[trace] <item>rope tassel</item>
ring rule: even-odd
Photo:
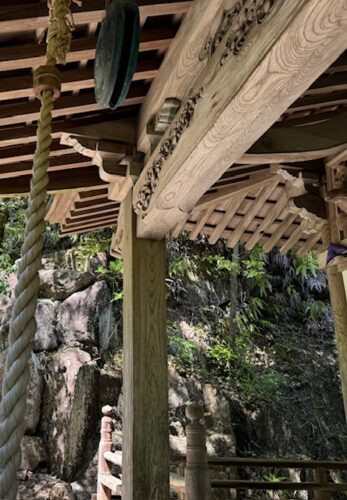
[[[47,64],[36,71],[34,77],[34,88],[36,96],[41,100],[40,118],[37,134],[37,145],[34,158],[30,193],[26,218],[25,236],[18,271],[18,283],[15,290],[15,300],[11,318],[8,349],[5,367],[5,375],[2,386],[2,399],[0,405],[0,500],[15,500],[18,488],[17,471],[21,462],[21,453],[20,446],[23,435],[28,383],[30,375],[29,365],[36,328],[35,314],[40,283],[39,276],[45,224],[44,219],[46,211],[45,200],[47,194],[48,178],[47,172],[49,164],[53,102],[60,95],[60,75],[54,64],[65,62],[66,54],[70,48],[72,24],[69,20],[71,0],[48,0],[50,18],[47,36]]]

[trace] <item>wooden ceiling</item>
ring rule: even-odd
[[[47,218],[52,222],[61,222],[61,236],[117,225],[120,204],[109,199],[107,182],[100,178],[98,167],[89,159],[59,142],[62,132],[74,132],[94,124],[106,125],[108,139],[112,137],[115,120],[124,120],[124,127],[118,127],[116,138],[134,144],[136,118],[152,82],[156,78],[166,53],[192,3],[190,0],[138,0],[142,25],[139,61],[130,90],[123,106],[116,111],[104,110],[96,103],[94,95],[93,69],[96,42],[101,20],[104,16],[105,0],[84,0],[81,8],[73,5],[73,21],[75,25],[71,50],[65,67],[61,68],[63,75],[62,93],[53,112],[53,140],[49,172],[50,176],[49,191],[58,194],[51,205]],[[45,45],[42,41],[47,23],[47,11],[45,2],[29,0],[2,0],[0,8],[0,196],[28,193],[35,143],[36,124],[39,114],[39,102],[35,100],[32,88],[32,71],[44,63]],[[222,237],[232,246],[241,238],[251,249],[258,240],[265,243],[267,250],[276,244],[284,251],[300,246],[306,251],[320,244],[318,236],[309,236],[301,231],[299,218],[288,213],[284,200],[285,182],[279,179],[271,187],[251,188],[240,197],[196,208],[172,232],[176,236],[183,230],[187,230],[193,240],[200,234],[207,234],[211,243]],[[347,110],[347,55],[343,54],[282,116],[275,127],[296,127],[326,121]],[[246,160],[237,165],[233,165],[209,191],[207,195],[229,187],[252,174],[270,167],[268,163],[256,160],[250,162]],[[319,160],[291,164],[288,170],[297,175],[301,170],[310,184],[318,186],[321,182],[325,164]]]

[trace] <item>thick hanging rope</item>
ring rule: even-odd
[[[71,38],[70,6],[71,0],[48,0],[49,14],[49,23],[47,35],[47,64],[36,71],[34,77],[35,95],[41,99],[40,119],[37,134],[37,144],[33,164],[33,172],[26,221],[25,236],[18,271],[18,283],[15,290],[15,301],[11,319],[7,357],[5,367],[5,375],[2,386],[2,398],[0,406],[0,500],[15,500],[17,493],[17,471],[21,462],[20,444],[23,435],[28,383],[30,374],[29,365],[32,349],[32,344],[36,331],[35,314],[40,283],[38,271],[41,267],[41,256],[43,244],[43,234],[45,227],[44,219],[46,211],[45,200],[47,192],[49,159],[51,139],[51,128],[53,101],[60,95],[60,75],[54,64],[65,62],[65,58],[70,46]]]

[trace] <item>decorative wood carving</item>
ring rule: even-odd
[[[219,63],[223,65],[230,54],[237,55],[247,39],[249,34],[255,25],[261,24],[271,11],[277,0],[241,0],[230,9],[224,11],[221,21],[214,36],[209,38],[206,42],[200,54],[200,61],[211,57],[223,41],[228,33],[230,34],[225,41],[225,47]]]
[[[135,212],[138,214],[147,210],[151,197],[159,182],[160,173],[165,162],[169,156],[173,153],[183,134],[192,122],[196,104],[202,98],[203,90],[201,87],[194,96],[188,98],[183,107],[168,138],[162,142],[159,153],[152,165],[146,173],[144,182],[138,194],[138,200],[135,207]]]

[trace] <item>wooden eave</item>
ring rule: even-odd
[[[92,160],[60,142],[62,133],[92,137],[97,125],[98,139],[120,142],[135,147],[144,154],[144,169],[134,186],[134,208],[146,174],[170,128],[153,151],[148,133],[148,124],[162,108],[167,98],[174,98],[184,104],[200,81],[207,91],[209,66],[219,71],[215,64],[222,46],[211,57],[202,56],[204,43],[217,32],[226,1],[188,0],[138,0],[142,26],[139,61],[129,93],[122,107],[116,111],[102,109],[95,101],[93,90],[93,65],[99,24],[104,15],[104,0],[88,0],[79,8],[73,4],[74,21],[76,28],[67,64],[63,69],[63,92],[54,109],[53,116],[49,192],[55,195],[47,215],[48,221],[61,224],[61,236],[116,226],[121,213],[121,204],[113,170],[102,171]],[[277,244],[284,253],[296,247],[301,252],[320,248],[322,244],[320,233],[304,233],[301,216],[289,212],[286,194],[288,180],[278,176],[271,182],[270,168],[275,165],[294,177],[302,175],[306,186],[317,193],[324,188],[325,160],[342,153],[347,145],[333,142],[328,147],[291,154],[285,151],[252,151],[261,137],[253,134],[248,147],[238,157],[224,156],[223,162],[202,160],[202,168],[210,168],[210,174],[190,178],[184,195],[168,211],[158,194],[165,193],[165,186],[180,179],[179,174],[170,169],[174,162],[184,170],[186,163],[183,150],[189,140],[198,141],[195,137],[204,116],[200,115],[197,103],[197,116],[160,175],[160,183],[145,214],[149,222],[138,212],[139,236],[159,238],[170,231],[174,237],[186,230],[192,240],[204,234],[212,244],[222,237],[231,246],[242,240],[250,250],[258,242],[263,243],[267,252]],[[38,44],[47,23],[46,7],[44,3],[23,0],[4,1],[0,8],[0,196],[28,194],[39,106],[32,95],[32,70],[44,62],[45,44]],[[271,126],[284,131],[289,127],[303,130],[310,125],[330,122],[347,112],[347,55],[343,51],[341,37],[336,30],[336,49],[327,42],[327,55],[323,62],[313,61],[311,71],[315,78],[304,75],[301,94],[293,96],[288,106],[280,105],[281,112],[266,122],[264,131]],[[247,57],[253,60],[249,81],[259,64],[254,54],[259,43],[269,55],[284,47],[283,36],[291,25],[303,26],[310,13],[305,11],[305,2],[296,0],[289,6],[279,0],[267,19],[252,32],[234,63],[247,64]],[[312,5],[320,2],[322,7],[315,15],[323,21],[329,0],[310,0]],[[332,12],[346,15],[340,0],[333,0]],[[196,191],[194,186],[200,186],[189,200],[189,189]],[[198,162],[192,151],[191,158],[191,162]],[[272,33],[272,38],[266,39],[266,32]],[[263,175],[266,182],[258,184]],[[239,83],[241,89],[247,80]]]

